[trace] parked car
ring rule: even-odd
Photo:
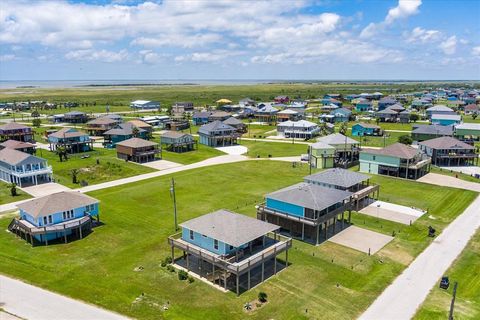
[[[445,290],[449,288],[449,283],[450,285],[449,278],[446,276],[442,277],[442,278],[440,282],[440,287],[441,289],[445,289]]]

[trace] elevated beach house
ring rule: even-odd
[[[185,152],[190,151],[195,149],[197,142],[192,135],[185,133],[173,131],[165,131],[160,137],[160,141],[163,148],[169,151],[178,152]]]
[[[359,150],[359,142],[351,138],[338,133],[332,133],[332,134],[318,138],[316,143],[312,144],[310,150],[310,156],[312,165],[319,168],[344,167],[344,168],[349,167],[358,163]]]
[[[31,154],[35,154],[35,145],[31,143],[14,140],[8,140],[1,143],[0,144],[0,150],[6,148],[8,148],[27,153]]]
[[[411,134],[414,141],[422,141],[431,139],[444,136],[453,136],[454,126],[431,125],[415,124],[412,127],[413,129]]]
[[[399,143],[396,143],[381,149],[370,149],[364,148],[360,153],[360,172],[386,175],[410,179],[416,179],[423,176],[430,171],[430,167],[431,159],[419,150],[407,145]]]
[[[445,114],[433,114],[431,117],[431,123],[434,124],[446,126],[460,124],[462,120],[461,116],[456,114],[455,115]]]
[[[432,115],[437,114],[452,115],[456,115],[457,113],[452,109],[444,105],[436,105],[426,109],[426,115],[428,119],[431,119]]]
[[[104,116],[105,117],[100,117],[87,122],[86,130],[92,135],[97,136],[101,136],[107,131],[114,128],[116,126],[123,121],[121,119],[119,120]]]
[[[451,137],[440,137],[425,141],[419,143],[419,149],[432,159],[432,164],[440,166],[457,166],[478,165],[478,155],[475,151],[475,146],[463,142]]]
[[[242,134],[247,132],[247,126],[245,123],[238,119],[234,117],[230,117],[223,121],[221,121],[225,124],[235,128],[237,132],[237,133]]]
[[[479,141],[480,139],[480,123],[461,123],[463,124],[456,125],[454,128],[454,137],[455,137],[463,141]]]
[[[298,111],[290,109],[286,109],[277,113],[277,121],[280,122],[289,121],[287,120],[293,121],[297,121],[301,119],[303,116],[301,115],[303,114]]]
[[[358,123],[352,126],[352,136],[381,136],[383,135],[383,131],[380,126],[374,125],[375,124],[363,123]]]
[[[25,142],[33,142],[33,132],[32,128],[25,125],[14,122],[10,122],[0,126],[0,142],[8,140],[15,140]]]
[[[88,116],[85,112],[77,111],[70,111],[72,112],[68,112],[63,115],[63,121],[67,123],[86,123],[88,120]]]
[[[160,107],[160,103],[156,101],[142,100],[135,100],[130,103],[130,107],[133,109],[159,109]]]
[[[48,135],[49,147],[50,151],[54,151],[60,146],[65,147],[67,152],[72,153],[77,153],[89,151],[93,150],[93,140],[91,140],[89,135],[74,128],[63,128],[58,131],[54,133]]]
[[[277,121],[277,115],[279,111],[279,110],[270,103],[261,103],[256,107],[259,108],[255,111],[254,116],[261,122],[272,123]]]
[[[370,199],[378,199],[379,193],[379,185],[371,184],[370,181],[370,176],[361,173],[340,168],[332,168],[304,177],[305,182],[329,188],[352,192],[353,193],[351,197],[353,207],[355,207],[357,211],[364,206],[368,205]]]
[[[281,137],[288,138],[292,138],[303,139],[307,140],[319,135],[320,131],[318,124],[308,121],[304,120],[294,121],[290,121],[281,122],[277,124],[277,135]]]
[[[113,148],[117,143],[134,137],[135,136],[139,138],[146,139],[148,136],[148,132],[143,129],[135,127],[132,123],[126,122],[127,123],[122,123],[113,129],[109,130],[104,133],[104,146],[109,148]]]
[[[397,122],[399,117],[399,112],[389,108],[387,108],[377,112],[376,115],[380,122]]]
[[[94,216],[99,223],[99,200],[78,192],[59,192],[42,197],[27,201],[17,205],[20,211],[20,217],[13,219],[8,228],[8,230],[24,238],[33,245],[37,243],[48,245],[48,243],[55,240],[66,242],[70,239],[80,239],[92,230]]]
[[[262,282],[282,269],[288,266],[288,250],[292,244],[292,240],[278,234],[279,226],[261,221],[247,216],[222,209],[193,219],[180,224],[182,231],[168,238],[172,253],[172,260],[177,268],[181,268],[205,278],[217,287],[226,291],[233,290],[239,295],[241,291],[245,291]],[[285,259],[283,263],[277,260],[277,256],[285,251]],[[175,249],[182,251],[182,257],[175,258]]]
[[[200,127],[198,131],[200,144],[202,144],[213,147],[230,146],[236,143],[239,136],[235,128],[220,121],[215,121],[204,125]]]
[[[341,107],[330,112],[330,115],[333,116],[333,122],[337,123],[338,122],[346,122],[350,121],[352,115],[352,111],[346,108]]]
[[[157,143],[142,139],[138,138],[131,138],[126,140],[118,142],[116,144],[117,157],[122,160],[131,161],[139,163],[142,163],[156,160],[161,158],[161,150]]]
[[[322,186],[310,183],[302,182],[265,195],[265,202],[257,207],[257,219],[276,224],[281,227],[282,232],[287,233],[292,237],[308,241],[314,244],[318,244],[323,235],[325,241],[328,237],[329,229],[332,229],[334,235],[337,230],[337,220],[340,220],[342,230],[344,227],[344,212],[348,211],[348,221],[350,221],[351,214],[350,207],[352,192]]]
[[[364,112],[368,111],[373,110],[372,102],[369,100],[361,98],[362,99],[357,99],[355,103],[354,103],[356,111],[360,112]]]
[[[0,180],[9,183],[14,183],[21,187],[49,182],[52,180],[52,167],[48,165],[46,160],[28,153],[23,152],[8,148],[0,149]]]

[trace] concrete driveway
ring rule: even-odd
[[[354,226],[350,226],[333,236],[328,241],[348,247],[365,253],[369,253],[373,254],[377,252],[387,244],[395,238],[376,232]]]
[[[214,149],[216,149],[230,155],[241,155],[246,153],[247,151],[248,153],[248,148],[244,146],[238,145],[234,145],[236,146],[218,147]]]
[[[177,167],[182,166],[182,164],[165,160],[156,160],[158,161],[153,161],[145,163],[138,163],[141,165],[152,168],[158,170],[164,170]]]
[[[459,179],[454,177],[433,173],[428,173],[428,174],[418,179],[417,181],[436,185],[457,188],[479,192],[480,192],[480,183],[470,182]]]
[[[28,187],[20,188],[22,190],[26,192],[35,197],[40,197],[51,194],[64,191],[71,191],[71,189],[58,183],[50,182],[51,183],[46,183],[38,185]]]
[[[386,202],[380,201],[376,201],[367,206],[358,212],[364,214],[371,216],[404,224],[408,225],[413,222],[427,212],[418,209],[404,206]]]

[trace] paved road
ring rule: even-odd
[[[380,320],[384,319],[395,320],[404,320],[412,318],[415,314],[418,307],[423,303],[433,286],[437,285],[439,280],[444,273],[454,261],[480,226],[480,195],[470,206],[445,229],[410,265],[373,303],[359,319],[364,320]]]
[[[18,280],[13,279],[0,275],[0,301],[3,305],[2,308],[10,313],[25,319],[32,320],[44,320],[59,319],[78,320],[88,319],[103,320],[125,320],[129,318],[86,303],[75,300],[43,289],[30,285]]]

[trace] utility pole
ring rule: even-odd
[[[312,147],[313,146],[309,145],[309,175],[313,174],[312,173]]]
[[[171,183],[170,192],[172,197],[173,197],[174,215],[175,232],[176,231],[178,230],[177,219],[177,212],[176,203],[175,186],[175,182],[173,177],[172,176]]]
[[[451,306],[450,304],[449,318],[447,319],[452,320],[454,319],[453,315],[455,299],[456,299],[456,294],[458,282],[456,282],[455,281],[452,295]]]

